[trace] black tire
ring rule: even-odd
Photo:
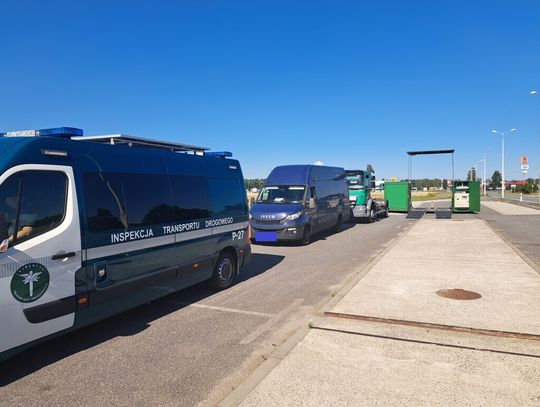
[[[301,241],[301,245],[309,245],[311,241],[311,230],[309,225],[305,225],[303,235]]]
[[[233,284],[236,274],[236,260],[234,256],[229,252],[225,251],[226,252],[222,252],[214,268],[213,274],[210,281],[212,287],[216,290],[223,290],[229,287]]]
[[[335,226],[334,227],[334,233],[337,233],[341,232],[342,228],[342,217],[343,216],[339,215]]]
[[[370,208],[369,213],[368,222],[371,223],[375,222],[377,217],[374,209],[373,204]]]
[[[389,216],[389,210],[387,205],[385,208],[385,210],[383,216],[384,218],[388,218]]]

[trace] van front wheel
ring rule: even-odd
[[[220,256],[214,268],[213,274],[211,280],[211,285],[214,289],[219,290],[223,290],[231,286],[233,282],[236,273],[235,260],[234,256],[228,252],[223,252]]]
[[[304,228],[303,234],[301,242],[302,245],[308,245],[311,241],[311,235],[310,226],[308,225],[307,224]]]

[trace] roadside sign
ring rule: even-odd
[[[522,156],[521,158],[521,162],[522,168],[523,170],[523,166],[528,164],[528,160],[526,156]]]
[[[527,164],[523,164],[522,163],[521,168],[523,174],[527,174],[529,167],[529,165]]]

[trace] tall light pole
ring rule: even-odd
[[[540,204],[540,170],[538,174],[539,176],[538,190],[539,194],[539,206]],[[535,90],[531,90],[533,91],[530,91],[530,95],[535,96],[539,95],[537,94],[539,93]]]
[[[492,129],[491,132],[494,133],[502,135],[502,175],[501,173],[502,179],[502,189],[501,193],[502,195],[502,199],[504,199],[505,195],[505,170],[504,149],[504,138],[506,134],[511,133],[517,131],[516,127],[511,129],[505,132],[497,131],[499,130]]]

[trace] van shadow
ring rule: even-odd
[[[118,315],[36,345],[0,363],[0,388],[16,381],[54,363],[117,337],[122,337],[135,335],[147,329],[152,322],[206,298],[220,294],[208,287],[207,282],[203,282],[145,304]],[[285,256],[254,253],[248,266],[242,268],[236,282],[243,282],[262,274],[274,267],[283,260]]]

